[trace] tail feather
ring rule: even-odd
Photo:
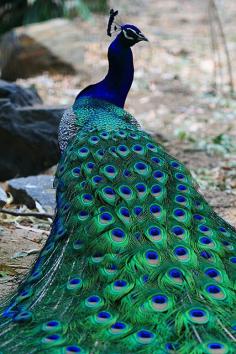
[[[93,129],[88,128],[79,132],[68,146],[59,164],[56,177],[57,191],[57,211],[50,236],[32,270],[4,312],[1,321],[1,341],[0,348],[3,353],[120,353],[197,353],[222,354],[235,352],[235,270],[236,258],[234,254],[235,230],[219,217],[214,212],[195,188],[191,175],[182,164],[171,156],[146,133],[133,126],[112,129],[115,123],[104,129],[99,128],[99,124]]]

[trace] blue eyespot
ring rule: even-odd
[[[214,278],[218,276],[219,274],[219,273],[216,269],[212,268],[211,269],[207,269],[205,272],[206,275],[212,278]]]
[[[210,253],[206,251],[202,251],[200,254],[203,258],[208,259],[212,258],[211,254]]]
[[[208,343],[208,348],[211,349],[221,349],[225,347],[221,344],[219,343],[210,343],[209,345]]]
[[[172,163],[171,161],[171,166],[175,168],[177,168],[181,165],[180,164],[174,161]]]
[[[154,171],[153,176],[154,178],[158,179],[163,177],[164,175],[164,173],[160,171]]]
[[[94,176],[93,179],[94,182],[97,183],[101,182],[102,181],[102,177],[100,176]]]
[[[128,150],[126,146],[125,145],[121,145],[118,147],[118,151],[119,150],[122,152],[126,152]]]
[[[81,351],[80,347],[76,346],[67,346],[66,349],[67,352],[74,353],[80,353]]]
[[[86,181],[82,181],[80,184],[83,189],[87,184]]]
[[[121,210],[120,211],[123,216],[128,217],[130,216],[129,210],[126,208],[121,208]]]
[[[221,292],[221,290],[218,286],[214,285],[210,285],[206,288],[207,292],[208,292],[212,294],[217,294]]]
[[[188,253],[186,249],[183,247],[179,247],[175,249],[175,255],[179,256],[183,256],[187,254]]]
[[[87,153],[90,151],[88,149],[84,147],[85,148],[82,148],[78,151],[82,153]]]
[[[157,227],[151,227],[149,230],[149,234],[152,236],[159,236],[161,233],[160,229]]]
[[[158,255],[157,252],[153,251],[147,251],[146,254],[146,258],[152,260],[157,260],[158,259]]]
[[[49,323],[48,321],[46,325],[49,327],[55,327],[59,325],[59,322],[57,321],[49,321]]]
[[[152,301],[157,304],[163,304],[167,302],[167,297],[162,295],[156,295],[152,297]]]
[[[117,322],[111,326],[111,328],[121,330],[126,328],[126,325],[124,323],[120,322]]]
[[[176,197],[176,201],[180,203],[186,202],[186,198],[183,196],[180,195]]]
[[[60,335],[56,334],[52,334],[50,335],[49,335],[45,338],[48,340],[53,341],[57,340],[61,338]]]
[[[81,279],[77,278],[73,278],[75,279],[72,279],[68,282],[72,285],[76,285],[81,283]]]
[[[219,231],[225,233],[228,231],[223,227],[219,227]]]
[[[199,310],[193,309],[195,310],[191,310],[190,313],[192,317],[195,317],[200,318],[205,316],[206,314],[206,312],[202,310],[198,309]]]
[[[119,135],[124,136],[125,136],[125,135],[124,131],[119,131]]]
[[[200,241],[202,244],[206,244],[207,245],[211,243],[212,241],[210,238],[206,237],[202,237],[201,236]]]
[[[140,145],[134,145],[133,148],[133,150],[138,152],[142,150],[142,146]]]
[[[112,219],[112,218],[111,214],[110,214],[106,212],[105,212],[101,214],[101,219],[105,221],[111,221]]]
[[[180,236],[184,234],[184,229],[182,227],[178,226],[174,226],[171,231],[177,236]]]
[[[161,211],[161,207],[158,205],[152,205],[150,208],[150,212],[153,213],[159,213]]]
[[[124,231],[121,229],[117,228],[112,230],[112,235],[119,238],[123,238],[125,235]]]
[[[140,183],[136,185],[136,187],[139,193],[140,192],[145,192],[146,190],[146,186],[143,184]]]
[[[152,157],[151,160],[156,163],[158,164],[162,161],[160,159],[156,157]],[[153,145],[153,147],[154,147],[154,146]]]
[[[19,313],[16,316],[12,315],[14,316],[13,319],[14,322],[23,323],[21,322],[26,322],[32,319],[32,313],[29,311],[25,311],[27,310],[23,311]],[[9,316],[7,317],[11,317],[13,316]]]
[[[111,265],[107,267],[111,270],[117,270],[117,266],[113,264],[111,264]]]
[[[134,210],[134,212],[136,216],[140,215],[143,211],[144,210],[140,207],[135,207]]]
[[[70,206],[69,204],[65,204],[63,208],[64,212],[65,211],[69,210]]]
[[[174,278],[178,278],[182,277],[182,273],[177,269],[173,269],[169,271],[169,275]]]
[[[171,343],[167,343],[166,345],[166,349],[169,350],[176,350],[176,345],[174,345]]]
[[[177,179],[181,180],[185,178],[185,175],[181,173],[178,173],[175,175]]]
[[[200,225],[199,228],[200,231],[204,232],[208,232],[210,230],[209,227],[208,227],[205,225]]]
[[[115,168],[113,166],[109,165],[108,167],[107,165],[105,169],[107,173],[114,173],[115,172]]]
[[[174,211],[174,215],[178,217],[180,217],[185,215],[185,212],[181,209],[177,209]]]
[[[87,165],[88,168],[91,169],[96,165],[92,162],[88,162]]]
[[[115,193],[113,189],[109,187],[105,187],[107,188],[104,188],[104,192],[109,195],[115,195]]]
[[[194,214],[193,216],[195,220],[199,220],[200,221],[204,219],[204,217],[203,216],[198,214]]]
[[[85,210],[83,210],[79,212],[79,214],[81,217],[85,217],[89,215],[89,213]]]
[[[124,170],[123,175],[126,177],[130,177],[132,174],[129,170],[125,169],[127,170]]]
[[[180,184],[179,186],[178,184],[178,188],[177,186],[178,190],[182,191],[186,191],[187,189],[188,188],[184,185]]]
[[[126,195],[130,195],[131,193],[131,189],[128,187],[125,186],[121,187],[120,191],[121,189],[121,193],[125,194]]]
[[[148,167],[147,166],[145,163],[139,162],[135,164],[136,169],[143,171],[144,170]]]
[[[98,303],[100,301],[100,297],[98,296],[93,296],[95,295],[88,297],[87,300],[88,302],[93,303]]]
[[[72,171],[74,174],[79,175],[81,170],[80,167],[75,167]]]
[[[29,294],[29,291],[28,290],[24,290],[20,292],[21,297],[22,296],[25,296]]]
[[[150,332],[145,330],[142,330],[138,332],[137,335],[139,337],[145,339],[149,339],[154,338],[154,334]]]
[[[93,200],[93,196],[90,194],[84,194],[83,197],[84,200],[91,201]]]
[[[236,262],[236,257],[231,257],[230,260],[230,262],[235,264]]]
[[[158,185],[154,185],[151,189],[151,193],[156,194],[161,192],[162,188]]]
[[[111,146],[109,150],[113,153],[116,153],[116,147],[115,146],[112,146],[112,148]]]
[[[128,283],[124,280],[118,280],[114,282],[114,286],[119,287],[125,287],[127,284]]]
[[[103,155],[104,157],[104,153],[105,153],[103,149],[101,149],[97,151],[97,154],[102,157]]]
[[[103,311],[99,313],[98,316],[98,317],[103,319],[107,319],[111,317],[111,314],[109,312]]]

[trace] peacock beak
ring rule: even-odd
[[[141,33],[139,33],[138,36],[138,41],[148,41],[148,39]]]

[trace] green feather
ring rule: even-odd
[[[80,129],[70,142],[59,163],[56,175],[57,197],[57,209],[50,236],[29,274],[9,301],[8,306],[3,308],[0,324],[1,340],[0,353],[46,353],[71,354],[76,353],[155,353],[232,354],[236,352],[235,343],[236,321],[235,291],[236,279],[235,230],[215,213],[195,188],[195,184],[188,170],[134,123],[134,118],[122,109],[104,101],[82,99],[75,109]]]

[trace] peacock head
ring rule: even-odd
[[[120,25],[114,22],[115,17],[118,15],[118,11],[114,11],[112,8],[110,11],[110,16],[108,24],[107,31],[108,36],[111,36],[112,32],[112,25],[114,32],[118,31],[120,32],[118,36],[126,46],[130,47],[137,43],[141,41],[148,41],[148,40],[140,30],[139,28],[135,26],[130,24]]]
[[[126,24],[126,25],[121,26],[121,34],[123,38],[123,39],[128,46],[132,46],[137,43],[141,41],[148,41],[148,40],[140,30],[135,26],[130,24]]]

